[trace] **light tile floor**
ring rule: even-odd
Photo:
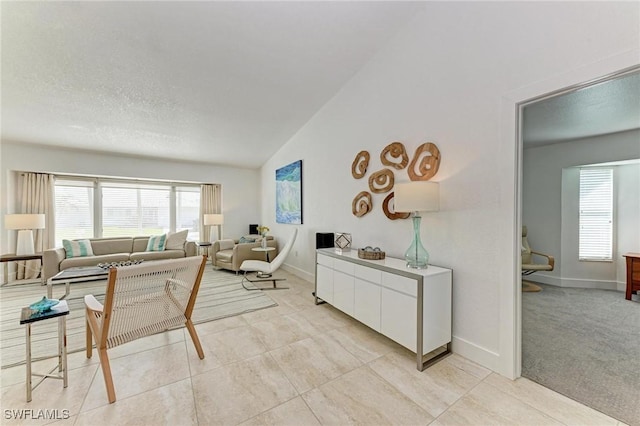
[[[268,292],[280,306],[195,326],[205,351],[205,360],[198,359],[188,333],[182,329],[156,335],[110,350],[111,365],[117,396],[116,404],[108,404],[101,370],[96,355],[90,360],[82,352],[69,355],[69,388],[63,389],[60,381],[47,380],[34,391],[32,403],[25,403],[24,366],[1,370],[1,424],[148,425],[252,425],[275,424],[304,425],[328,424],[487,425],[621,425],[618,421],[525,379],[511,381],[455,354],[449,356],[423,372],[415,370],[413,354],[328,305],[315,305],[311,295],[312,285],[287,273],[290,289]],[[12,418],[23,409],[30,409],[33,416],[42,415],[44,409],[57,420],[17,420]],[[40,370],[54,364],[55,359],[38,362]]]

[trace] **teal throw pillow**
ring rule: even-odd
[[[82,257],[89,256],[93,256],[92,248],[91,244],[89,240],[79,240],[75,241],[71,240],[63,240],[63,247],[66,253],[66,258]]]
[[[239,239],[239,243],[253,243],[257,240],[255,238],[245,237],[244,236]]]
[[[161,234],[163,235],[151,236],[149,239],[147,246],[146,251],[164,251],[165,247],[166,238],[166,234]]]

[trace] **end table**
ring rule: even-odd
[[[212,243],[210,242],[196,242],[197,247],[198,246],[200,255],[207,255],[208,257],[208,248],[212,246]]]
[[[32,392],[44,379],[49,378],[59,379],[63,380],[63,387],[67,389],[68,383],[67,357],[66,317],[69,313],[69,309],[66,301],[62,300],[50,310],[45,312],[35,312],[28,307],[22,308],[21,314],[20,323],[26,325],[26,390],[27,402],[32,401]],[[31,365],[31,325],[36,322],[50,319],[58,317],[58,363],[48,374],[33,373]],[[31,385],[33,376],[40,377],[40,379],[35,385]],[[57,369],[59,374],[52,374]]]

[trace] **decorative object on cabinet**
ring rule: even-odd
[[[373,173],[369,178],[369,189],[374,193],[385,193],[389,191],[393,188],[394,182],[394,175],[392,171],[388,169],[383,169]]]
[[[428,267],[429,254],[422,244],[420,237],[420,233],[421,211],[439,211],[439,186],[437,182],[408,182],[395,185],[395,209],[404,212],[413,212],[412,216],[414,233],[411,244],[404,256],[409,268],[424,269]]]
[[[439,150],[435,144],[429,142],[421,145],[417,148],[409,166],[408,173],[409,176],[412,181],[425,181],[431,179],[438,171],[441,159]],[[418,163],[419,158],[420,162]]]
[[[335,238],[334,242],[335,250],[338,253],[349,251],[351,247],[352,242],[352,238],[350,233],[335,233]]]
[[[316,233],[316,249],[323,248],[333,248],[334,246],[334,233]]]
[[[370,154],[366,151],[360,151],[356,156],[352,163],[351,172],[352,170],[352,176],[356,179],[360,179],[365,176],[369,163],[370,158]]]
[[[303,224],[302,207],[302,160],[298,160],[281,168],[276,170],[276,222],[286,224]]]
[[[368,247],[358,249],[358,257],[362,259],[375,260],[380,260],[385,259],[386,253],[378,247],[373,248],[370,246],[366,246]]]
[[[408,155],[404,146],[401,142],[393,142],[385,147],[382,151],[380,155],[380,159],[383,165],[392,167],[398,170],[404,169],[407,165],[409,161]],[[400,159],[400,161],[391,161],[387,156],[387,155],[395,159]]]
[[[372,209],[372,199],[371,194],[366,191],[362,191],[356,195],[352,202],[352,213],[357,217],[361,217],[369,213]]]
[[[395,192],[390,192],[385,198],[382,205],[383,211],[386,216],[391,220],[404,219],[410,217],[410,213],[402,212],[395,212],[395,207],[392,213],[390,206],[391,202],[394,198]]]
[[[210,226],[210,242],[214,243],[213,242],[217,240],[222,239],[221,226],[224,222],[224,218],[223,214],[204,214],[204,225]],[[214,230],[217,228],[217,236]]]

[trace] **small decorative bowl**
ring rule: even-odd
[[[39,313],[46,312],[50,310],[51,310],[51,308],[59,303],[59,300],[55,299],[48,299],[47,297],[43,297],[41,300],[30,305],[29,306],[30,309]]]

